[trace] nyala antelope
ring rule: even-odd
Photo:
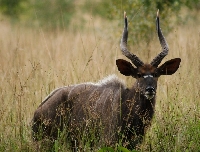
[[[156,20],[156,27],[159,39],[162,49],[162,51],[148,64],[143,63],[136,55],[131,53],[127,48],[128,30],[128,23],[126,13],[124,13],[124,21],[125,23],[120,44],[120,47],[123,55],[130,59],[133,64],[125,60],[121,59],[116,60],[116,64],[120,73],[126,76],[131,76],[137,80],[134,83],[131,88],[127,88],[123,82],[113,75],[106,78],[97,83],[85,83],[62,87],[55,90],[49,95],[46,98],[39,106],[35,112],[32,121],[32,130],[33,140],[36,141],[41,140],[46,138],[54,140],[58,138],[58,134],[65,132],[65,138],[71,141],[76,141],[76,146],[79,147],[80,133],[91,134],[90,129],[95,128],[94,132],[101,145],[111,146],[116,144],[120,139],[123,146],[131,149],[136,147],[140,143],[141,143],[146,130],[150,123],[154,113],[157,84],[158,78],[162,75],[171,75],[175,73],[179,67],[181,60],[180,58],[175,58],[170,60],[159,66],[162,60],[168,53],[169,48],[165,38],[162,33],[159,22],[159,12],[158,10]]]

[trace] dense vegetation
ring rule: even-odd
[[[54,89],[61,86],[86,82],[96,82],[106,76],[113,73],[125,80],[128,86],[132,85],[134,80],[120,75],[116,68],[115,61],[118,58],[123,58],[119,48],[119,41],[123,26],[123,11],[126,10],[129,18],[130,29],[129,42],[130,51],[135,52],[141,59],[148,62],[160,51],[160,45],[155,33],[155,17],[157,9],[160,8],[162,29],[165,34],[170,48],[168,56],[163,61],[173,58],[178,57],[182,59],[181,66],[178,72],[172,76],[164,76],[159,79],[158,85],[156,109],[152,125],[147,132],[145,139],[140,148],[140,151],[154,151],[152,152],[164,151],[168,152],[172,151],[200,151],[200,81],[199,77],[200,73],[200,32],[199,34],[200,25],[198,20],[200,3],[199,0],[190,1],[184,0],[157,1],[151,2],[146,0],[142,1],[118,1],[113,0],[109,1],[105,0],[99,1],[86,0],[79,3],[72,0],[53,0],[49,1],[29,0],[0,0],[1,21],[0,28],[0,54],[1,58],[0,63],[0,97],[1,101],[0,108],[0,151],[47,151],[48,145],[41,143],[35,145],[32,141],[30,124],[34,111],[45,97]],[[117,142],[115,147],[95,147],[94,151],[117,151],[129,152]],[[69,144],[61,142],[60,138],[54,144],[52,151],[69,151]],[[92,138],[82,140],[87,142],[81,145],[85,151],[90,150],[89,143]],[[179,13],[188,22],[175,22]],[[139,42],[140,47],[131,45],[132,41]],[[186,8],[193,8],[192,12],[194,16],[187,16],[192,14]],[[84,27],[75,29],[84,24]],[[170,22],[169,26],[171,30],[167,29]],[[148,44],[148,48],[144,44]]]
[[[25,22],[26,24],[38,26],[44,26],[47,28],[64,28],[68,27],[70,23],[72,18],[76,11],[81,10],[88,13],[93,13],[94,15],[98,15],[104,18],[118,20],[121,26],[121,19],[123,16],[123,11],[127,11],[130,23],[129,27],[135,30],[131,30],[131,35],[133,35],[130,39],[133,43],[138,43],[141,39],[146,41],[147,45],[155,33],[154,20],[155,22],[155,12],[160,8],[160,13],[162,17],[162,24],[163,28],[169,32],[175,24],[175,21],[184,21],[180,12],[181,8],[188,8],[196,11],[200,10],[200,0],[192,0],[194,1],[186,0],[166,0],[168,1],[158,0],[153,1],[147,0],[128,0],[124,1],[120,0],[109,0],[111,1],[103,0],[99,1],[87,0],[78,1],[68,0],[42,0],[44,1],[36,0],[0,0],[0,9],[3,14],[13,19],[11,20],[16,20]]]

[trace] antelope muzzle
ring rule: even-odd
[[[146,86],[145,93],[145,97],[150,100],[151,99],[155,96],[156,92],[154,87],[150,86],[148,86],[147,88]]]

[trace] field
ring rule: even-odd
[[[115,64],[115,60],[119,58],[124,58],[121,53],[119,47],[119,41],[123,26],[119,27],[113,22],[103,21],[98,18],[94,18],[90,16],[85,16],[88,18],[85,30],[76,30],[73,25],[67,30],[46,31],[41,28],[28,28],[17,25],[13,25],[3,20],[0,23],[0,88],[0,151],[37,151],[32,141],[30,124],[34,111],[46,96],[54,89],[63,86],[85,82],[95,82],[111,74],[115,74],[125,81],[129,88],[135,81],[133,78],[124,76],[119,73]],[[182,59],[180,69],[172,76],[162,76],[159,80],[158,84],[157,97],[155,116],[149,129],[141,146],[141,151],[167,151],[200,151],[200,59],[200,25],[193,21],[183,25],[177,25],[166,37],[170,48],[169,55],[162,61],[164,62],[169,59],[179,57]],[[130,50],[139,56],[143,61],[150,62],[160,51],[160,45],[157,37],[153,37],[148,47],[143,41],[138,47],[130,46]],[[54,151],[67,151],[61,144]],[[45,151],[43,148],[39,150]]]

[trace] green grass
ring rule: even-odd
[[[115,64],[115,60],[119,58],[124,58],[121,53],[119,47],[119,38],[116,38],[113,31],[121,33],[122,28],[117,28],[114,23],[103,22],[99,19],[89,19],[85,26],[88,28],[80,32],[73,33],[73,27],[68,31],[62,31],[58,30],[50,32],[45,32],[41,29],[28,29],[19,26],[17,27],[2,21],[0,25],[0,54],[1,58],[0,63],[0,97],[1,101],[0,108],[0,151],[47,151],[48,143],[41,142],[38,144],[33,143],[31,136],[31,132],[30,123],[34,112],[43,99],[54,89],[61,86],[91,81],[95,82],[110,74],[116,74],[122,79],[126,80],[128,87],[135,81],[131,78],[120,75]],[[141,151],[164,151],[168,152],[181,151],[200,151],[200,88],[200,64],[199,60],[200,56],[200,26],[195,23],[188,23],[188,25],[181,26],[177,26],[174,31],[166,37],[170,48],[169,54],[162,62],[172,58],[179,57],[182,59],[181,66],[177,73],[172,76],[164,76],[160,78],[158,84],[156,109],[152,125],[147,131],[145,139],[140,148]],[[155,36],[147,49],[143,47],[138,48],[130,46],[130,50],[138,55],[143,60],[149,62],[160,50],[159,40]],[[64,143],[61,138],[54,143],[53,150],[58,151],[69,151],[70,144]],[[90,151],[89,141],[94,137],[81,136],[86,144],[82,144],[83,150]],[[93,151],[99,151],[104,145],[97,145]],[[116,147],[112,147],[115,151],[121,146],[120,143],[116,143]],[[147,55],[147,51],[150,51],[150,56]]]

